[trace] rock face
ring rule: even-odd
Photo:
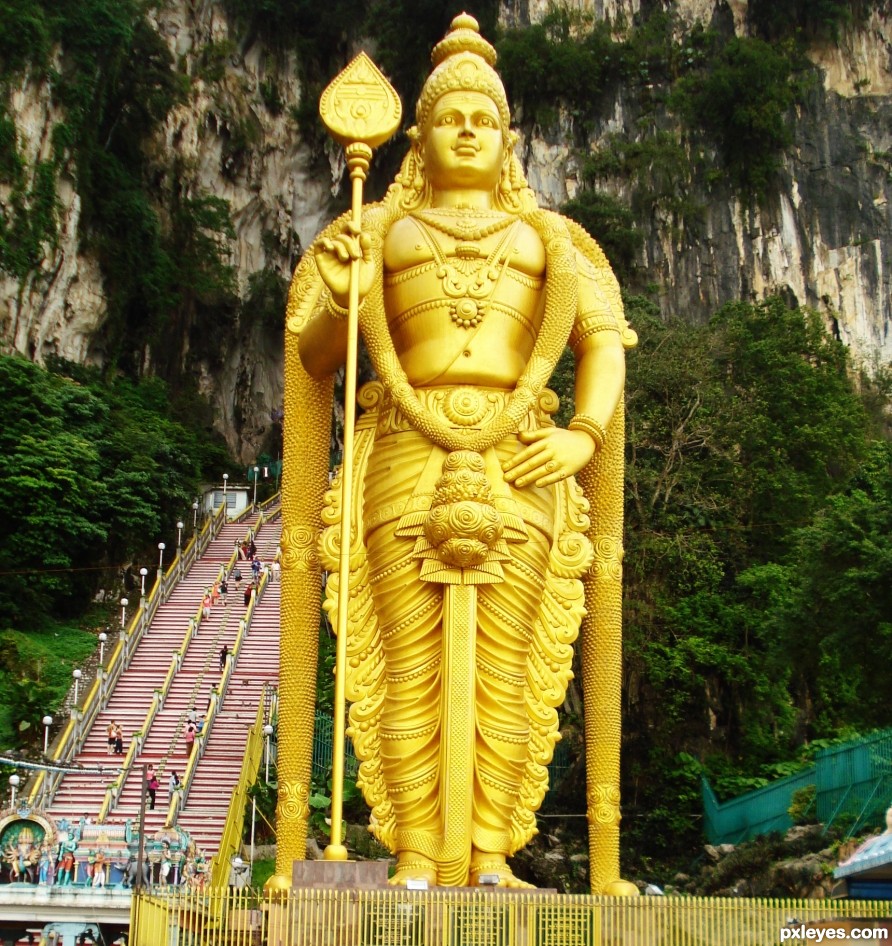
[[[702,213],[681,228],[653,213],[637,263],[649,283],[657,285],[662,312],[702,321],[725,301],[782,292],[789,300],[821,309],[838,335],[863,362],[892,360],[892,208],[890,204],[892,136],[892,28],[876,14],[865,27],[810,52],[824,80],[792,119],[795,141],[785,160],[779,189],[758,210],[741,205],[721,182],[697,186]],[[290,110],[302,100],[293,62],[273,59],[258,43],[235,35],[219,4],[205,0],[172,0],[154,12],[154,25],[192,82],[187,101],[170,112],[150,151],[159,176],[185,175],[187,187],[228,200],[236,233],[230,251],[243,298],[252,274],[271,269],[286,277],[315,233],[332,215],[332,196],[342,185],[342,162],[334,149],[320,174],[319,158],[300,137]],[[79,362],[100,364],[107,358],[102,341],[107,295],[98,262],[82,245],[79,232],[81,204],[71,167],[57,185],[59,236],[40,267],[21,281],[0,273],[0,346],[40,362],[52,353]],[[243,311],[235,328],[216,340],[222,357],[213,365],[186,356],[181,370],[198,374],[199,386],[214,405],[216,422],[236,456],[250,463],[269,437],[270,416],[282,403],[282,349],[280,328],[255,322]],[[546,206],[557,207],[578,189],[580,132],[567,116],[548,132],[525,130],[520,149],[529,180]],[[26,79],[12,92],[8,106],[28,168],[51,153],[51,129],[61,118],[45,85]],[[682,0],[675,4],[681,23],[710,22],[716,15],[739,32],[745,30],[745,1]],[[585,132],[588,148],[601,148],[609,135],[635,129],[635,110],[619,88],[610,113]],[[572,6],[599,19],[631,22],[641,0],[574,0]],[[506,26],[523,26],[544,16],[545,0],[511,0],[502,7]],[[198,79],[201,54],[211,45],[226,50],[225,70],[220,80]],[[241,160],[233,162],[227,143],[241,122],[251,124],[255,141]],[[262,85],[273,78],[285,107],[273,112],[263,103]],[[140,359],[145,371],[153,371],[153,353],[147,349]],[[624,197],[622,181],[607,182],[605,187]],[[9,188],[0,185],[0,213],[9,199]]]

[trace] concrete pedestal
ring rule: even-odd
[[[388,889],[388,861],[332,861],[318,860],[316,861],[294,861],[292,871],[292,884],[293,888],[312,889],[354,889],[361,890]]]

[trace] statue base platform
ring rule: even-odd
[[[388,889],[388,861],[337,861],[315,860],[313,861],[294,861],[292,869],[292,887],[304,889],[360,889],[365,890]]]
[[[292,862],[292,887],[297,889],[378,890],[402,889],[392,887],[388,882],[388,861],[343,861],[305,860]],[[557,894],[556,888],[512,888],[493,885],[481,885],[472,887],[447,887],[435,886],[428,889],[443,892],[473,891],[510,896],[520,893]]]

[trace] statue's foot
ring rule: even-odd
[[[472,856],[470,868],[470,886],[492,886],[490,877],[498,877],[498,882],[494,886],[519,889],[534,889],[534,885],[521,880],[514,875],[507,863],[504,855],[481,852],[475,852]]]
[[[425,880],[429,886],[435,886],[437,881],[437,869],[435,863],[414,852],[408,851],[399,853],[394,874],[389,880],[389,884],[396,886],[406,886],[409,880]]]

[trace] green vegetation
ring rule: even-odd
[[[498,42],[499,68],[521,121],[550,125],[556,118],[555,108],[560,103],[567,105],[575,115],[583,118],[595,111],[604,93],[616,83],[621,69],[621,44],[614,41],[608,24],[602,21],[593,26],[584,23],[564,9],[553,9],[541,22],[523,30],[510,31]]]
[[[889,645],[892,577],[892,445],[878,437],[878,422],[853,387],[843,348],[829,337],[814,314],[788,308],[777,298],[756,306],[741,303],[725,306],[706,327],[659,320],[648,301],[633,297],[628,306],[642,346],[629,360],[628,399],[627,551],[625,563],[625,643],[628,679],[626,781],[627,844],[638,856],[667,854],[686,834],[694,844],[699,806],[698,776],[703,766],[719,789],[732,793],[756,786],[752,779],[773,777],[804,741],[883,725],[892,709],[876,655]]]
[[[7,214],[0,218],[0,268],[23,281],[40,266],[57,239],[56,181],[61,173],[73,174],[82,203],[81,238],[99,254],[108,297],[108,317],[104,327],[106,353],[112,364],[138,375],[147,345],[158,355],[158,370],[172,382],[180,377],[184,350],[212,335],[218,319],[233,315],[237,307],[233,271],[229,262],[229,242],[234,235],[227,204],[217,197],[180,191],[177,179],[167,194],[158,192],[147,150],[148,142],[172,107],[184,98],[189,80],[176,70],[168,46],[146,18],[146,6],[136,0],[86,0],[72,5],[43,0],[2,0],[3,19],[22,26],[8,55],[0,57],[0,92],[25,70],[48,83],[66,119],[52,130],[53,156],[31,168],[25,166],[14,126],[5,111],[0,110],[0,178],[12,187]],[[48,50],[55,43],[62,51],[59,69],[49,63]],[[169,212],[162,216],[158,208],[169,204]]]
[[[736,189],[742,193],[759,197],[764,196],[780,165],[780,157],[793,140],[787,116],[798,95],[795,77],[797,68],[802,68],[793,48],[779,48],[757,39],[733,38],[708,63],[677,83],[670,100],[693,129],[699,126],[717,145]]]
[[[121,378],[106,384],[96,371],[59,362],[49,372],[21,358],[0,357],[0,392],[7,409],[7,419],[0,431],[0,502],[10,513],[10,525],[0,557],[0,572],[20,577],[0,585],[0,612],[8,626],[25,627],[48,619],[79,614],[98,588],[101,567],[119,568],[155,537],[166,534],[191,503],[204,473],[226,464],[224,451],[210,430],[202,428],[199,419],[179,418],[163,382],[156,379],[136,385]]]
[[[623,282],[631,278],[635,267],[635,261],[644,241],[644,234],[637,224],[633,212],[617,199],[592,189],[582,189],[577,197],[565,203],[561,208],[561,212],[574,219],[596,239],[606,254],[618,278]]]
[[[790,37],[800,33],[819,38],[837,38],[842,27],[863,22],[874,9],[889,13],[890,7],[888,0],[751,0],[748,10],[748,17],[753,26],[768,38]]]
[[[92,615],[89,604],[112,573],[117,583],[121,570],[141,553],[154,557],[154,541],[174,535],[174,523],[188,510],[202,480],[228,464],[223,446],[206,421],[208,410],[193,400],[172,400],[166,385],[157,379],[135,384],[121,377],[107,382],[95,370],[55,361],[48,371],[21,358],[0,356],[0,394],[6,407],[6,419],[0,431],[0,500],[8,521],[0,559],[0,744],[6,747],[33,734],[27,731],[47,711],[53,712],[71,684],[71,669],[95,649],[95,635],[80,628],[105,627],[108,614]]]
[[[583,134],[596,116],[613,106],[615,88],[621,81],[629,96],[629,110],[640,109],[643,143],[635,155],[632,142],[613,139],[608,150],[618,151],[613,166],[600,153],[586,163],[585,185],[609,174],[634,181],[639,216],[652,203],[666,203],[674,215],[689,208],[682,190],[694,170],[707,171],[699,140],[718,150],[735,191],[751,200],[765,196],[791,138],[786,121],[792,106],[801,99],[804,88],[801,77],[807,65],[796,43],[774,46],[759,39],[727,37],[697,25],[685,33],[671,12],[659,10],[641,14],[628,29],[618,25],[614,31],[603,21],[596,23],[554,7],[539,26],[509,32],[499,41],[500,69],[523,124],[554,124],[557,105],[564,105]],[[684,120],[688,140],[679,140],[655,126],[659,109],[669,107]]]
[[[72,669],[83,665],[83,661],[92,654],[96,646],[96,636],[79,625],[89,625],[92,615],[88,615],[77,624],[47,620],[41,627],[24,630],[0,630],[0,752],[25,742],[38,743],[42,737],[40,721],[47,712],[53,712],[67,694],[72,682]],[[30,576],[5,574],[3,583],[12,589],[28,583]]]

